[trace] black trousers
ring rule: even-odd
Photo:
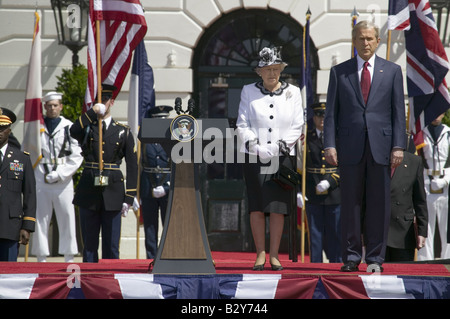
[[[370,145],[367,136],[366,141],[364,155],[360,162],[355,165],[340,165],[341,214],[341,229],[343,253],[342,255],[344,263],[351,261],[360,264],[362,257],[362,238],[364,234],[364,245],[366,249],[365,259],[367,263],[377,263],[382,264],[384,260],[390,216],[390,166],[378,164],[374,160],[370,149]]]
[[[415,249],[403,249],[395,248],[387,246],[386,250],[385,261],[386,262],[409,262],[414,261],[414,259]]]

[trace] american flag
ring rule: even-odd
[[[133,51],[145,36],[147,29],[143,8],[139,0],[94,0],[90,2],[90,8],[88,36],[88,60],[87,64],[88,72],[88,77],[86,94],[85,99],[85,110],[91,107],[95,101],[97,93],[97,52],[96,29],[96,21],[99,21],[100,37],[101,82],[107,84],[114,85],[117,89],[113,98],[115,98],[120,90],[130,67]]]
[[[437,116],[445,112],[450,106],[450,95],[447,88],[445,78],[450,66],[443,46],[439,36],[436,24],[432,14],[432,10],[428,0],[398,0],[389,2],[389,26],[398,30],[405,30],[405,37],[407,56],[407,85],[409,100],[409,130],[415,135],[419,135],[423,128],[433,121]]]

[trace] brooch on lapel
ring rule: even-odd
[[[291,91],[287,91],[286,94],[286,100],[290,99],[292,96],[292,95]]]

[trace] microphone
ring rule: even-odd
[[[190,115],[192,115],[195,107],[195,103],[194,99],[189,99],[188,102],[188,111]]]
[[[180,97],[177,97],[175,100],[175,107],[174,107],[177,114],[179,115],[181,112],[181,107],[182,101]]]

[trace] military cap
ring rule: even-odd
[[[3,126],[9,125],[15,122],[16,120],[16,115],[10,110],[6,108],[0,107],[0,125]]]
[[[106,101],[112,98],[113,94],[117,89],[114,85],[104,84],[102,84],[102,91],[101,93],[102,97],[102,101]]]
[[[52,100],[61,100],[63,95],[62,93],[54,92],[49,92],[43,97],[42,101],[45,103]]]
[[[155,117],[153,118],[162,117],[168,117],[171,110],[172,112],[173,108],[174,107],[163,105],[159,106],[156,106],[152,108],[149,109],[147,115],[148,113],[148,117]]]
[[[321,103],[314,103],[311,107],[313,110],[315,116],[324,116],[325,114],[326,104],[323,102],[319,102]]]

